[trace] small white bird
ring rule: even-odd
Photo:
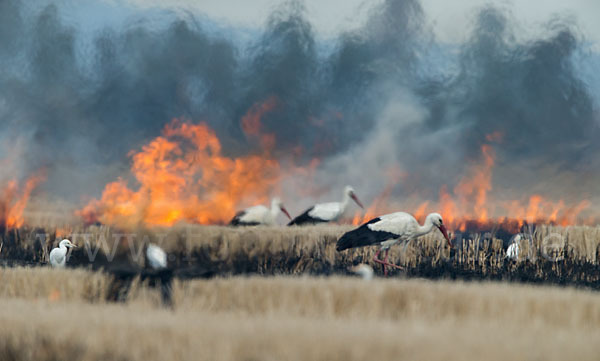
[[[367,246],[377,245],[381,248],[375,253],[373,260],[374,262],[382,264],[384,269],[384,274],[387,275],[387,266],[402,269],[402,267],[392,264],[388,262],[388,256],[389,248],[394,245],[403,242],[407,243],[416,238],[432,231],[433,227],[437,227],[441,232],[447,241],[449,246],[453,246],[442,219],[441,215],[437,213],[432,213],[427,216],[423,225],[420,225],[416,219],[410,214],[403,212],[396,212],[375,218],[355,229],[346,233],[337,241],[336,250],[341,251],[346,249]],[[385,251],[384,261],[378,258],[382,250]]]
[[[67,239],[63,239],[59,244],[59,247],[52,249],[49,256],[49,260],[52,267],[56,267],[61,268],[65,267],[68,249],[70,248],[77,247],[77,246],[73,244]]]
[[[517,234],[512,237],[511,242],[507,249],[506,253],[506,257],[512,260],[517,260],[519,256],[520,247],[519,244],[522,238],[521,234]]]
[[[519,257],[520,252],[522,247],[522,243],[526,241],[529,243],[530,247],[529,249],[531,250],[531,246],[533,242],[533,238],[532,238],[531,234],[523,233],[517,233],[511,237],[506,253],[506,258],[516,261]]]
[[[363,280],[367,281],[372,280],[374,275],[374,271],[372,267],[368,265],[363,263],[352,267],[349,270],[354,273],[362,277]]]
[[[167,267],[167,255],[163,249],[156,245],[151,243],[148,246],[146,250],[146,257],[147,263],[152,269],[157,270],[163,269]]]
[[[295,225],[315,224],[336,221],[345,213],[351,199],[360,207],[364,208],[362,204],[357,197],[354,190],[351,186],[345,186],[343,194],[343,198],[341,202],[320,203],[311,207],[288,223],[288,226]]]
[[[262,205],[250,207],[237,213],[231,221],[229,225],[236,226],[265,225],[276,225],[276,218],[282,211],[290,220],[291,217],[279,198],[272,198],[271,207],[270,209]]]

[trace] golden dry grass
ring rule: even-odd
[[[222,278],[174,283],[174,308],[161,308],[157,292],[138,282],[124,304],[104,303],[100,297],[89,296],[103,294],[109,277],[86,271],[17,268],[1,271],[0,282],[11,284],[0,289],[0,359],[13,360],[361,360],[369,359],[388,360],[404,359],[425,360],[503,360],[507,359],[554,360],[596,360],[600,347],[600,294],[577,289],[522,286],[494,283],[435,282],[423,280],[378,279],[368,283],[356,278],[273,277],[269,278],[251,277]],[[52,296],[58,290],[60,296]]]
[[[14,268],[0,268],[0,297],[9,298],[44,299],[53,300],[97,302],[105,302],[111,278],[105,274],[96,272],[90,272],[82,269],[76,270],[54,269],[48,267],[36,268],[18,267]]]
[[[53,214],[28,212],[27,217],[29,228],[20,231],[20,238],[26,244],[35,242],[40,233],[46,233],[46,239],[54,245],[63,237],[72,238],[76,241],[102,245],[105,252],[110,252],[115,237],[123,241],[132,236],[135,242],[156,242],[168,251],[189,251],[207,246],[214,247],[217,242],[221,248],[220,252],[236,252],[238,248],[253,249],[261,248],[274,252],[311,251],[321,246],[323,242],[333,243],[344,233],[356,227],[348,224],[327,224],[298,227],[272,226],[240,227],[194,225],[182,224],[166,228],[158,227],[130,229],[120,229],[108,226],[96,226],[84,227],[73,220],[62,215],[55,216],[56,220],[48,218]],[[535,231],[533,248],[538,249],[546,242],[553,243],[554,238],[559,239],[561,245],[566,245],[580,258],[596,263],[600,245],[600,226],[572,226],[564,227],[549,225],[539,225]],[[419,240],[430,246],[443,245],[441,234],[435,231]],[[326,258],[335,259],[336,252],[327,250]],[[490,248],[496,248],[498,244],[490,244]]]
[[[368,263],[375,266],[372,259],[377,247],[367,247],[338,252],[334,249],[336,241],[345,232],[354,227],[349,225],[323,225],[303,227],[245,227],[237,228],[221,226],[179,225],[175,227],[128,230],[121,230],[106,226],[76,227],[53,229],[25,229],[9,231],[3,238],[4,247],[0,255],[0,261],[17,258],[25,263],[44,263],[50,250],[65,236],[82,246],[69,261],[72,265],[87,266],[93,258],[95,267],[109,267],[114,255],[120,262],[144,265],[142,245],[151,242],[158,244],[169,253],[169,265],[178,272],[191,270],[221,275],[248,274],[278,275],[285,274],[298,275],[302,274],[321,275],[344,274],[349,266],[358,263]],[[391,248],[390,261],[405,266],[407,272],[393,272],[393,276],[503,280],[517,280],[523,282],[569,284],[600,289],[600,275],[598,254],[600,247],[600,227],[577,226],[567,227],[539,225],[533,235],[533,243],[521,242],[521,252],[516,262],[506,259],[505,249],[507,245],[498,239],[480,242],[477,235],[474,239],[456,243],[457,247],[451,251],[437,231],[411,242],[406,248],[399,246]],[[101,256],[89,258],[99,248]],[[375,267],[377,273],[381,272],[381,267]],[[186,278],[181,272],[176,274]]]
[[[306,253],[319,252],[319,255],[333,263],[339,256],[334,247],[336,241],[342,234],[356,227],[349,225],[324,224],[320,225],[299,227],[259,226],[255,227],[242,227],[183,225],[167,228],[154,227],[150,229],[122,230],[112,228],[108,226],[70,227],[59,229],[57,234],[56,228],[49,228],[49,237],[69,236],[77,242],[86,242],[93,245],[101,245],[103,250],[108,253],[115,239],[120,239],[122,244],[132,239],[135,243],[152,242],[160,244],[165,250],[175,252],[192,251],[204,247],[219,248],[218,253],[222,258],[233,252],[244,252],[248,253],[266,251],[273,253],[279,252],[297,256]],[[539,251],[546,246],[566,247],[579,259],[597,262],[600,245],[600,226],[575,226],[563,227],[548,225],[539,225],[533,235],[533,244],[522,243],[521,259],[539,256]],[[441,234],[435,231],[410,244],[408,248],[441,248],[441,252],[447,251]],[[501,240],[495,239],[489,245],[490,249],[497,250],[503,247]],[[373,250],[371,247],[349,251],[361,253]],[[35,235],[31,233],[25,238],[32,239]]]

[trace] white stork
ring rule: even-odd
[[[314,224],[335,221],[339,219],[345,212],[351,199],[360,207],[364,208],[362,204],[357,197],[354,190],[351,186],[345,186],[343,194],[343,198],[341,202],[333,202],[316,204],[288,223],[288,226],[295,225]]]
[[[59,244],[59,247],[52,249],[49,255],[49,260],[52,267],[64,268],[66,263],[66,256],[69,248],[78,247],[73,244],[67,239],[63,239]]]
[[[439,229],[447,241],[449,246],[453,247],[445,226],[443,223],[441,215],[437,213],[432,213],[427,216],[423,225],[420,225],[412,215],[404,212],[396,212],[375,218],[355,229],[346,233],[337,241],[336,250],[341,251],[351,248],[376,245],[380,247],[373,257],[373,262],[383,264],[384,274],[387,275],[387,266],[393,267],[399,269],[403,268],[388,262],[388,256],[389,248],[394,245],[403,242],[407,243],[416,238],[431,232],[434,226]],[[383,260],[379,259],[379,255],[383,249],[385,256]]]
[[[276,218],[282,211],[290,220],[291,217],[279,198],[273,198],[272,200],[270,209],[262,205],[250,207],[237,213],[231,221],[229,225],[236,226],[267,225],[276,225]]]
[[[167,255],[163,249],[158,246],[154,244],[149,244],[146,250],[146,259],[147,263],[152,269],[157,270],[163,269],[167,267]]]

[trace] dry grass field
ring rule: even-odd
[[[578,289],[514,285],[503,283],[473,283],[419,280],[377,279],[371,282],[349,277],[230,277],[207,280],[177,281],[173,284],[173,308],[161,307],[158,292],[138,282],[124,303],[106,303],[102,294],[107,291],[110,276],[95,272],[41,268],[14,268],[0,270],[0,360],[361,360],[480,360],[526,359],[531,360],[596,360],[600,347],[600,294]]]
[[[9,231],[4,234],[0,262],[11,264],[41,265],[45,263],[49,252],[65,236],[81,246],[71,256],[68,263],[72,266],[110,269],[116,265],[127,264],[142,268],[144,263],[143,246],[150,242],[158,244],[169,253],[169,266],[179,278],[187,278],[202,274],[223,275],[257,274],[262,275],[321,275],[346,274],[349,266],[359,263],[371,263],[376,247],[368,247],[340,252],[335,251],[336,240],[353,226],[346,225],[323,225],[307,227],[238,227],[182,225],[170,228],[121,230],[105,226],[51,228],[38,227]],[[400,246],[392,248],[389,260],[406,267],[406,272],[393,272],[392,277],[422,277],[432,279],[498,280],[583,286],[600,289],[599,251],[600,243],[600,227],[575,226],[563,227],[540,225],[535,230],[531,243],[522,240],[519,260],[513,261],[506,258],[506,241],[497,238],[483,239],[481,235],[457,235],[455,249],[449,250],[438,231],[410,243],[405,249]],[[375,267],[377,274],[381,273],[381,267]]]
[[[482,240],[480,234],[461,241],[450,251],[436,232],[392,251],[390,259],[408,268],[385,279],[380,276],[369,282],[348,275],[348,266],[362,262],[371,263],[374,248],[335,252],[335,241],[352,226],[343,225],[304,227],[259,227],[181,226],[165,229],[119,230],[105,226],[48,228],[40,227],[7,231],[1,238],[0,274],[0,360],[393,360],[400,359],[423,360],[563,360],[567,359],[596,360],[600,350],[600,292],[599,258],[600,228],[537,226],[531,243],[524,241],[518,261],[508,260],[505,253],[506,243],[499,239]],[[149,242],[157,243],[169,253],[168,287],[170,300],[166,304],[162,287],[153,287],[153,279],[144,276],[143,246]],[[69,237],[81,247],[70,255],[67,269],[57,270],[45,266],[48,252],[63,237]],[[124,282],[123,268],[129,273]]]

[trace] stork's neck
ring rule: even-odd
[[[419,227],[417,229],[417,237],[420,236],[424,235],[432,231],[432,230],[434,226],[433,222],[429,216],[425,219],[424,225],[419,225]]]
[[[270,207],[270,212],[272,217],[275,218],[277,217],[280,211],[280,208],[278,204],[274,201],[272,201],[271,208]]]
[[[350,201],[350,195],[346,192],[344,192],[343,198],[341,202],[340,203],[340,209],[341,213],[344,213]]]

